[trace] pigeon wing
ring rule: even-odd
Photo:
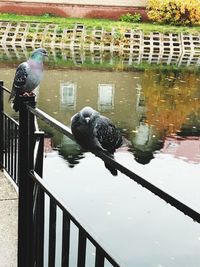
[[[19,94],[23,92],[23,89],[26,83],[26,81],[28,74],[27,69],[28,71],[28,67],[26,62],[24,62],[19,65],[16,71],[13,83],[12,88],[11,94],[9,100],[10,100],[17,95],[18,96]]]
[[[98,120],[95,126],[96,136],[98,140],[102,147],[110,152],[110,153],[114,153],[116,148],[120,147],[122,143],[122,139],[120,131],[116,128],[114,124],[107,118],[103,116],[101,116]]]

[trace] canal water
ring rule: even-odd
[[[71,68],[55,66],[47,62],[45,66],[44,78],[40,86],[37,101],[37,106],[69,127],[71,117],[84,106],[90,106],[111,119],[122,131],[124,138],[124,144],[115,154],[115,159],[136,173],[196,210],[200,212],[200,81],[199,75],[187,72],[183,73],[176,71],[156,71],[148,70],[141,72],[124,70],[115,66],[110,69],[85,69],[79,64]],[[200,267],[200,225],[118,171],[118,176],[112,176],[104,166],[104,162],[89,152],[83,152],[78,145],[39,120],[39,127],[46,132],[44,166],[44,177],[53,189],[65,202],[69,210],[77,217],[84,226],[123,267]],[[19,62],[11,63],[5,60],[0,66],[0,79],[4,81],[6,87],[11,88],[16,66]],[[87,267],[94,267],[94,248],[88,243]],[[17,119],[17,115],[10,108],[10,103],[6,107],[7,112]],[[57,267],[60,262],[60,248],[58,243],[57,248]],[[76,258],[72,255],[70,259],[71,266],[76,266]],[[57,224],[58,240],[62,230]],[[77,237],[77,228],[73,226],[74,236]],[[77,250],[76,243],[72,241],[72,247]],[[58,217],[61,216],[58,209]]]

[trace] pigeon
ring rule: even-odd
[[[91,107],[85,107],[74,115],[71,119],[71,128],[74,138],[79,145],[84,149],[92,151],[97,150],[103,151],[113,158],[113,155],[116,149],[122,145],[122,136],[120,130],[116,128],[112,121],[108,118],[102,115]],[[110,171],[113,175],[117,175],[117,170],[108,164],[106,162],[105,165]]]
[[[17,112],[19,109],[19,96],[22,95],[34,95],[33,90],[37,88],[40,83],[41,80],[43,75],[43,62],[45,57],[48,56],[47,51],[43,48],[39,48],[34,51],[33,52],[30,57],[27,61],[20,64],[17,68],[13,82],[11,94],[9,100],[10,101],[12,100],[13,105],[13,109]]]

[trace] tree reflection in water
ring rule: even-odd
[[[116,76],[111,72],[107,79],[111,79],[112,83],[112,88],[107,95],[106,90],[110,88],[105,86],[105,73],[102,73],[86,71],[86,75],[82,70],[81,76],[84,81],[89,74],[91,79],[89,87],[86,81],[86,87],[80,87],[80,81],[75,76],[71,78],[76,80],[77,87],[73,105],[62,107],[61,114],[64,113],[67,118],[65,118],[69,126],[71,116],[85,103],[82,95],[89,95],[93,94],[92,98],[84,100],[89,102],[104,114],[115,122],[121,130],[124,136],[125,141],[121,149],[125,149],[134,154],[134,158],[138,163],[147,164],[153,159],[155,154],[160,153],[166,153],[166,149],[163,150],[166,141],[171,137],[178,140],[178,136],[185,136],[186,141],[188,136],[200,136],[200,98],[199,94],[200,82],[196,75],[188,73],[184,75],[180,73],[174,72],[165,73],[149,71],[134,76],[136,81],[133,87],[129,88],[130,83],[119,85],[124,76],[121,73]],[[70,167],[76,165],[84,157],[84,153],[78,145],[68,139],[60,137],[55,144],[59,145],[59,152],[68,162]],[[94,89],[95,87],[100,89],[98,96]],[[104,99],[106,102],[106,109],[104,105],[100,104]],[[104,80],[103,87],[99,86]],[[131,76],[131,72],[125,75]],[[95,98],[99,99],[95,104]],[[116,78],[117,84],[113,83]],[[110,86],[110,80],[107,84]],[[77,70],[73,75],[77,74]]]
[[[200,136],[200,80],[198,74],[186,72],[182,73],[177,70],[173,71],[157,71],[147,70],[143,72],[124,71],[113,64],[112,71],[106,71],[105,68],[101,70],[81,69],[81,65],[78,69],[70,69],[65,67],[52,69],[52,67],[46,66],[44,75],[44,79],[40,89],[37,106],[58,120],[69,126],[71,117],[84,106],[89,105],[111,119],[122,131],[126,141],[124,145],[121,149],[129,150],[133,154],[136,161],[142,164],[146,164],[150,162],[156,153],[161,153],[166,139],[170,137],[184,136],[186,140],[188,136]],[[56,132],[53,136],[55,146],[59,148],[59,152],[68,162],[70,167],[76,165],[84,156],[84,152],[77,145],[65,140]],[[10,81],[12,80],[15,68],[8,64],[7,69],[4,64],[1,68],[1,76],[8,88],[11,87]],[[9,109],[7,104],[6,109]]]

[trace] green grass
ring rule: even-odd
[[[127,22],[117,21],[102,19],[90,19],[72,18],[68,18],[58,17],[47,14],[40,16],[30,16],[11,14],[7,14],[3,13],[5,14],[0,14],[0,21],[25,22],[33,22],[48,23],[52,23],[59,24],[61,28],[68,28],[73,27],[73,25],[78,23],[83,24],[88,28],[97,27],[101,28],[110,29],[114,27],[118,29],[130,29],[141,30],[145,32],[169,32],[176,33],[181,32],[194,34],[200,32],[200,26],[188,27],[179,26],[163,25],[151,23],[131,23]]]
[[[109,62],[105,61],[102,63],[93,63],[89,60],[87,60],[82,64],[76,64],[71,60],[67,60],[67,61],[60,58],[57,58],[55,62],[52,57],[49,61],[45,63],[46,68],[53,69],[60,69],[66,68],[76,70],[83,70],[87,69],[92,70],[111,71],[136,71],[140,72],[149,71],[154,71],[160,73],[160,72],[165,73],[171,73],[169,72],[178,73],[189,73],[200,74],[200,67],[188,66],[167,65],[165,64],[150,64],[146,62],[140,63],[141,64],[134,63],[130,65],[124,64],[121,62],[119,58],[116,58],[114,63],[110,64]],[[17,59],[0,58],[0,65],[3,61],[3,63],[7,62],[7,65],[17,66],[19,64],[19,60]]]

